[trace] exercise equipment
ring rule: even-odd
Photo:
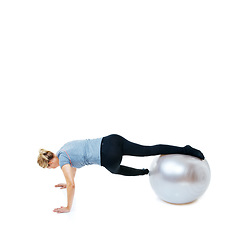
[[[205,192],[209,185],[211,176],[210,168],[208,162],[205,160],[201,160],[198,158],[191,156],[179,154],[170,154],[168,155],[162,155],[154,158],[152,163],[150,169],[149,177],[152,188],[159,198],[167,202],[175,204],[183,204],[192,202],[199,198]]]

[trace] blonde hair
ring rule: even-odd
[[[39,152],[39,154],[37,162],[39,165],[40,166],[44,168],[47,168],[48,166],[48,161],[52,159],[54,156],[54,154],[50,151],[44,149],[40,149]]]

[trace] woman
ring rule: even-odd
[[[76,171],[76,168],[80,168],[86,165],[95,164],[101,165],[114,174],[118,174],[126,176],[135,176],[149,174],[149,169],[136,169],[121,165],[122,158],[124,155],[144,157],[145,156],[150,156],[164,154],[180,154],[191,155],[203,160],[204,156],[199,150],[195,149],[188,145],[184,147],[179,147],[161,144],[152,146],[144,146],[130,142],[121,136],[114,134],[102,138],[72,141],[67,143],[55,154],[49,151],[42,149],[39,151],[38,162],[39,165],[44,168],[54,169],[60,166],[66,179],[66,184],[57,184],[55,187],[67,188],[67,195],[68,203],[67,207],[56,208],[52,211],[59,213],[65,213],[70,211],[72,206],[75,187],[74,179]]]

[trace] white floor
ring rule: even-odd
[[[0,1],[0,27],[1,131],[1,172],[0,177],[2,188],[0,201],[2,221],[0,239],[11,239],[30,236],[39,239],[65,238],[72,239],[170,239],[209,239],[221,237],[233,240],[240,237],[236,219],[239,213],[239,170],[240,166],[239,151],[239,77],[240,35],[238,30],[240,21],[238,1],[133,1],[44,1],[23,1]],[[189,144],[203,151],[211,167],[212,177],[209,188],[201,198],[192,204],[179,206],[169,204],[157,199],[150,186],[148,176],[138,177],[125,177],[113,175],[98,166],[84,167],[76,172],[76,190],[73,209],[70,214],[56,214],[51,211],[55,208],[66,205],[66,191],[53,188],[55,184],[65,181],[60,169],[48,170],[39,168],[36,162],[39,148],[46,148],[55,152],[66,142],[71,140],[100,137],[117,132],[132,141],[148,145],[160,143],[183,146]],[[148,168],[153,158],[141,158],[125,157],[122,163],[133,167]]]

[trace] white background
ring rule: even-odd
[[[35,239],[142,239],[211,239],[221,237],[233,240],[240,238],[238,218],[239,214],[239,171],[240,167],[239,150],[239,104],[240,28],[239,1],[219,1],[211,0],[193,1],[187,0],[145,1],[141,0],[101,1],[63,1],[59,0],[23,1],[0,0],[0,47],[1,161],[1,239],[12,239],[22,237],[31,237]],[[211,167],[212,179],[207,191],[196,203],[181,206],[171,205],[158,200],[150,186],[148,176],[136,177],[115,176],[98,166],[88,166],[77,171],[74,205],[71,214],[58,214],[51,212],[54,208],[66,205],[66,190],[55,189],[53,185],[65,181],[60,169],[48,170],[39,168],[36,162],[39,148],[45,148],[55,152],[68,140],[101,137],[112,133],[117,133],[134,142],[148,145],[162,143],[183,146],[189,143],[203,152]],[[150,166],[152,158],[142,158],[124,157],[123,164],[142,168]]]

